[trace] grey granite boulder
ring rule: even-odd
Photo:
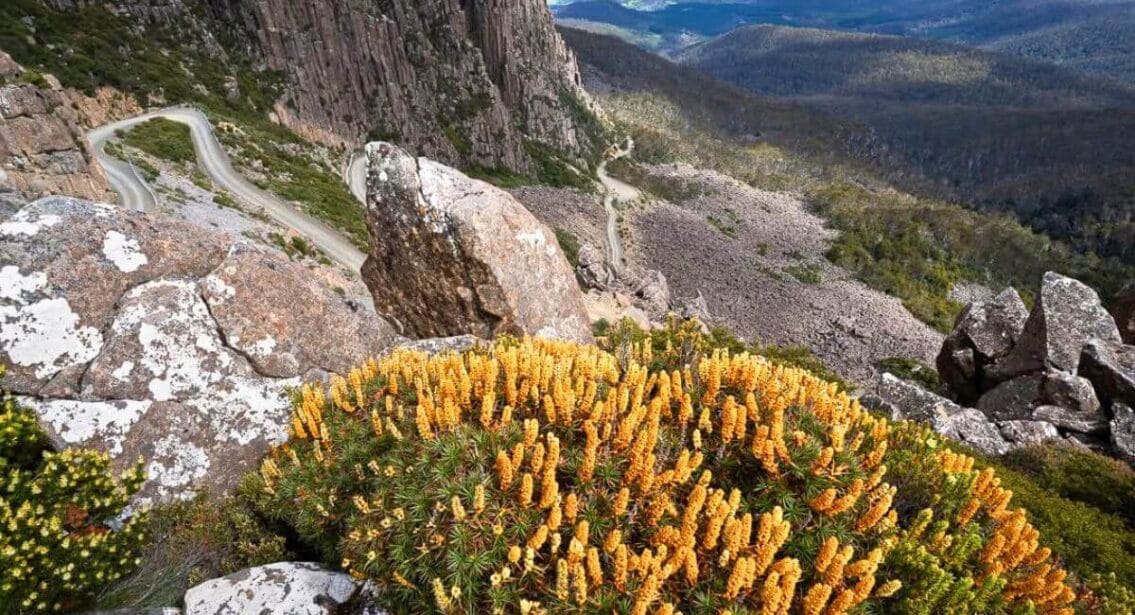
[[[367,145],[368,165],[366,222],[372,239],[370,253],[362,269],[362,277],[374,297],[377,310],[399,327],[401,334],[414,338],[442,337],[468,334],[490,339],[500,334],[526,334],[583,342],[593,342],[589,320],[575,276],[550,229],[535,218],[509,193],[430,160],[416,158],[386,142]]]
[[[1018,420],[997,422],[1001,435],[1008,441],[1015,445],[1026,446],[1061,440],[1061,435],[1055,426],[1050,423],[1042,421]]]
[[[1044,374],[1035,373],[1018,377],[1000,384],[986,393],[978,400],[977,408],[995,421],[1026,419],[1031,415],[1033,407],[1038,403],[1041,397],[1041,384],[1044,379]]]
[[[983,453],[991,455],[1002,455],[1012,448],[1009,442],[1005,439],[997,425],[992,422],[981,411],[971,408],[966,408],[954,414],[937,417],[930,422],[936,432],[969,446]]]
[[[185,595],[185,615],[257,615],[271,613],[294,615],[329,615],[368,614],[377,615],[381,612],[370,604],[372,598],[366,585],[343,573],[326,571],[316,564],[282,562],[243,570],[224,577],[207,581],[188,590]]]
[[[1041,383],[1041,398],[1044,404],[1064,407],[1080,415],[1094,415],[1100,413],[1101,404],[1091,382],[1085,378],[1064,372],[1047,372]]]
[[[1044,276],[1036,303],[1014,348],[987,373],[993,380],[1005,380],[1021,374],[1051,369],[1075,373],[1079,365],[1081,350],[1088,340],[1095,338],[1108,342],[1120,342],[1120,334],[1113,318],[1102,305],[1096,291],[1078,281],[1049,271]]]
[[[1080,364],[1080,375],[1090,381],[1101,401],[1106,404],[1122,403],[1135,407],[1135,346],[1122,345],[1101,340],[1091,340],[1083,349]]]
[[[1110,435],[1112,447],[1116,455],[1131,465],[1135,467],[1135,410],[1126,404],[1118,403],[1113,406],[1113,417],[1110,423]]]
[[[957,414],[963,410],[962,406],[888,373],[883,373],[880,377],[874,394],[879,400],[876,405],[887,410],[893,416],[911,420],[928,421]]]
[[[609,288],[613,281],[612,273],[606,262],[604,253],[600,248],[590,243],[583,243],[578,250],[576,273],[580,282],[584,288],[604,290]]]
[[[1052,405],[1042,405],[1035,408],[1032,414],[1032,419],[1049,423],[1061,430],[1083,434],[1091,434],[1106,430],[1108,426],[1107,417],[1100,413],[1083,413],[1064,407]]]

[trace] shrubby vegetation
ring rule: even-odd
[[[144,479],[141,464],[117,478],[111,473],[109,456],[85,449],[52,452],[35,416],[0,392],[0,614],[71,611],[89,605],[97,592],[132,571],[138,563],[137,555],[144,539],[144,515],[136,515],[116,530],[112,526]]]
[[[711,339],[689,324],[609,349],[535,340],[499,340],[490,348],[432,358],[404,350],[333,380],[329,389],[307,386],[297,398],[290,443],[272,452],[248,487],[263,514],[287,524],[328,561],[378,584],[386,607],[396,610],[567,612],[582,608],[604,612],[788,611],[975,612],[1071,612],[1075,587],[993,471],[946,449],[929,429],[911,424],[895,425],[866,413],[836,385],[754,355],[713,348]]]
[[[177,163],[193,163],[196,157],[190,129],[187,125],[164,118],[158,117],[139,124],[130,130],[122,133],[122,139],[125,144],[136,148],[152,156]]]
[[[266,525],[239,494],[232,497],[214,497],[201,495],[186,501],[162,504],[152,510],[142,524],[146,539],[138,554],[139,565],[135,572],[101,589],[96,605],[103,609],[162,607],[179,604],[186,590],[200,583],[247,568],[292,559],[297,556],[287,548],[285,537]]]

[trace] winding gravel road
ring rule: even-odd
[[[634,141],[628,136],[626,147],[620,147],[613,156],[602,161],[597,170],[597,176],[607,192],[604,202],[604,207],[608,216],[606,229],[608,248],[608,260],[615,274],[621,273],[624,262],[623,250],[618,231],[618,212],[615,207],[615,202],[630,202],[638,199],[640,195],[637,189],[609,175],[606,170],[608,163],[628,155],[633,151]]]
[[[150,112],[95,128],[87,133],[96,157],[107,173],[111,186],[120,195],[123,206],[144,211],[151,211],[156,207],[153,194],[131,165],[107,154],[104,149],[106,141],[118,130],[127,130],[150,119],[161,117],[184,124],[190,128],[199,167],[219,186],[247,205],[262,209],[278,223],[306,237],[330,258],[357,272],[367,257],[335,229],[299,211],[292,205],[258,188],[236,171],[214,134],[212,125],[201,111],[187,107],[173,107]],[[365,192],[365,166],[363,183]]]

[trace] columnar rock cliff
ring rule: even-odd
[[[568,152],[581,152],[587,139],[577,128],[578,104],[587,105],[574,58],[557,34],[544,0],[383,0],[342,0],[334,3],[317,0],[206,0],[218,22],[238,24],[245,35],[249,53],[286,76],[285,94],[275,109],[280,120],[307,137],[330,143],[360,144],[368,134],[399,143],[419,154],[446,162],[531,171],[534,164],[524,144],[527,137]]]

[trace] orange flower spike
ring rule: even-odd
[[[533,481],[531,473],[526,473],[522,476],[521,485],[518,495],[518,501],[521,506],[526,507],[530,505],[532,501],[533,491]]]
[[[498,478],[498,485],[501,490],[507,490],[511,484],[513,477],[513,467],[507,455],[506,455],[503,450],[498,452],[495,462],[495,468]]]
[[[805,595],[802,607],[802,615],[821,615],[832,593],[832,587],[822,583],[817,583],[811,587]]]

